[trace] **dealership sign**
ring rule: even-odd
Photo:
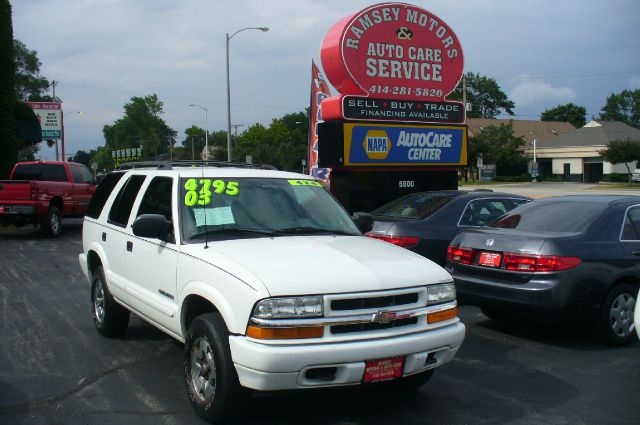
[[[43,139],[62,139],[62,114],[61,103],[57,102],[28,102],[29,106],[31,107],[38,118],[41,127]]]
[[[344,123],[344,166],[378,166],[382,165],[417,166],[428,164],[435,165],[466,165],[467,151],[467,128],[463,126],[439,126],[378,124],[362,123]]]
[[[358,96],[342,96],[342,111],[344,119],[376,121],[391,121],[437,123],[464,123],[465,119],[463,104],[459,102],[438,102],[413,100],[409,101],[403,100],[364,97]]]
[[[341,20],[330,29],[322,43],[321,57],[325,74],[334,87],[344,94],[407,100],[444,101],[446,95],[455,89],[463,74],[463,51],[457,36],[445,22],[427,10],[405,3],[384,3],[369,7]]]

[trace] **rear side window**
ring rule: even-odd
[[[483,226],[488,225],[514,208],[519,205],[529,201],[523,199],[495,198],[490,199],[477,199],[469,202],[462,214],[459,223],[462,226]]]
[[[112,191],[124,174],[125,173],[109,173],[97,187],[90,201],[86,216],[96,219],[99,217]]]
[[[640,207],[634,207],[629,209],[626,215],[621,236],[621,240],[632,241],[636,241],[640,239]]]
[[[121,227],[125,227],[131,214],[132,208],[138,193],[146,177],[142,175],[132,175],[125,183],[116,197],[109,213],[108,223],[114,224]]]
[[[13,180],[26,180],[49,181],[67,181],[67,176],[65,170],[64,165],[60,164],[47,164],[43,163],[41,164],[23,164],[17,165],[12,177]]]
[[[454,196],[448,195],[425,193],[420,193],[403,197],[382,206],[370,213],[376,216],[416,219],[423,219],[433,214],[452,200]]]
[[[544,201],[540,202],[531,202],[514,209],[490,227],[516,229],[524,231],[558,233],[571,232],[584,232],[590,224],[600,216],[606,208],[606,204],[584,201]]]

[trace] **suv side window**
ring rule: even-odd
[[[71,169],[74,183],[85,183],[82,173],[79,166],[75,164],[69,164]]]
[[[86,215],[92,218],[97,219],[100,215],[112,191],[124,174],[125,173],[109,173],[97,187],[90,201]]]
[[[632,241],[636,241],[640,239],[640,207],[634,207],[629,209],[626,215],[621,236],[621,240]]]
[[[124,228],[127,223],[132,210],[133,204],[142,185],[145,179],[145,175],[132,175],[125,183],[116,197],[109,213],[108,222]]]
[[[93,184],[94,180],[92,172],[86,166],[82,165],[78,165],[78,167],[82,175],[83,181],[85,183],[89,184]]]
[[[143,214],[160,214],[173,223],[172,210],[172,197],[173,178],[169,177],[155,177],[150,183],[141,201],[136,217],[137,217]],[[170,242],[175,243],[173,230],[169,236]]]

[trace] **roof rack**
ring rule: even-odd
[[[127,162],[122,164],[115,169],[120,170],[124,170],[142,168],[153,168],[165,170],[169,170],[178,167],[203,167],[207,166],[216,167],[223,167],[246,168],[272,170],[278,170],[274,166],[266,164],[250,164],[235,162],[201,160],[200,160],[176,160],[172,161],[137,161]]]

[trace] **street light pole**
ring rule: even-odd
[[[229,49],[229,43],[232,38],[239,33],[243,31],[252,29],[259,30],[266,33],[269,29],[268,27],[247,27],[239,30],[230,35],[227,32],[226,37],[226,66],[227,88],[227,140],[228,162],[232,161],[231,131],[231,106],[230,83],[230,72]]]
[[[200,105],[194,104],[190,104],[187,106],[193,107],[197,107],[201,109],[205,112],[205,160],[208,160],[209,151],[208,148],[208,109]],[[192,140],[192,148],[193,146],[193,138]]]

